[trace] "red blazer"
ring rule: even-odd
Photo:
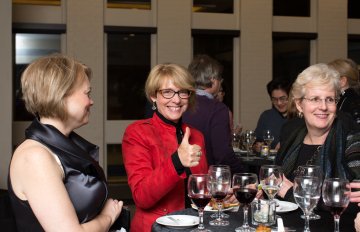
[[[157,218],[174,211],[180,210],[185,208],[185,188],[184,179],[187,177],[185,171],[179,177],[172,162],[171,156],[177,151],[178,145],[175,127],[164,122],[155,113],[151,119],[140,120],[128,126],[125,132],[122,144],[123,158],[128,178],[128,183],[132,192],[132,196],[136,206],[135,214],[131,224],[131,232],[143,232],[151,231],[151,227]],[[200,173],[207,173],[208,167],[206,159],[204,139],[202,134],[197,130],[188,126],[191,131],[191,135],[189,139],[189,143],[199,145],[202,149],[202,154],[199,165],[190,169],[193,174]],[[182,128],[184,132],[187,125],[183,124]]]

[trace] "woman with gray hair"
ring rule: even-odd
[[[276,160],[276,164],[282,166],[284,173],[284,181],[279,191],[278,196],[287,200],[293,201],[292,190],[293,183],[292,182],[298,171],[298,167],[302,165],[319,165],[322,169],[324,177],[337,177],[351,180],[360,178],[360,127],[347,115],[337,111],[336,106],[340,92],[339,83],[339,73],[325,64],[316,64],[309,67],[299,74],[293,85],[290,93],[289,106],[296,109],[298,117],[303,118],[303,120],[293,120],[283,126],[282,130],[283,138],[280,142],[281,145]]]

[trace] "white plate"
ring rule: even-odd
[[[204,209],[204,211],[209,212],[215,212],[219,211],[217,209],[213,209],[210,205],[207,205]],[[232,207],[228,207],[221,210],[223,211],[228,211],[234,209],[234,206],[230,206]],[[191,207],[196,210],[197,210],[197,206],[193,204],[191,204]]]
[[[248,153],[247,152],[246,150],[242,150],[239,148],[233,147],[234,152],[244,154]]]
[[[280,206],[276,207],[276,211],[277,213],[281,213],[293,211],[297,209],[298,207],[298,205],[294,203],[285,201],[282,201],[276,200],[278,205]]]
[[[159,218],[155,219],[157,223],[168,227],[174,229],[183,229],[195,226],[199,224],[199,217],[195,216],[187,215],[166,215],[168,216],[163,216]]]

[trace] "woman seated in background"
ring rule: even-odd
[[[351,180],[360,178],[360,127],[352,120],[350,116],[337,111],[336,105],[340,90],[339,87],[339,73],[334,70],[325,64],[317,64],[309,67],[299,74],[293,85],[290,93],[289,106],[296,108],[299,117],[305,120],[291,120],[283,127],[282,132],[284,136],[281,136],[280,147],[276,159],[276,164],[282,166],[284,173],[284,180],[278,194],[282,198],[293,201],[292,190],[293,183],[291,182],[296,175],[299,166],[307,164],[318,165],[321,167],[325,177],[337,177]]]
[[[207,173],[208,167],[206,159],[203,135],[197,130],[183,123],[182,116],[185,111],[194,106],[195,95],[194,80],[186,69],[176,64],[159,64],[152,69],[146,81],[145,90],[146,96],[153,106],[154,113],[152,118],[138,121],[128,126],[125,132],[122,143],[123,158],[128,178],[128,183],[131,189],[136,208],[135,214],[131,224],[131,232],[137,232],[150,231],[152,225],[158,217],[162,216],[174,211],[190,207],[190,202],[187,196],[186,184],[188,176],[192,173]]]
[[[13,155],[10,166],[8,181],[8,189],[17,225],[18,231],[108,231],[110,227],[118,217],[122,209],[123,201],[107,199],[108,191],[104,173],[96,160],[98,156],[98,147],[90,143],[72,131],[88,123],[90,111],[93,102],[90,96],[91,89],[89,80],[91,72],[89,68],[71,58],[60,55],[55,55],[41,58],[30,64],[22,74],[21,85],[24,99],[27,110],[36,117],[25,133],[26,140],[18,146]]]

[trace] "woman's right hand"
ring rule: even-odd
[[[190,130],[187,126],[181,143],[177,150],[179,158],[181,162],[184,167],[191,167],[196,166],[199,164],[202,153],[201,151],[201,147],[195,144],[193,145],[189,144]]]
[[[119,201],[115,199],[110,199],[112,198],[108,199],[107,200],[105,204],[105,205],[100,214],[101,214],[110,218],[111,220],[111,225],[113,225],[116,220],[119,216],[121,212],[123,205],[123,201]]]
[[[283,198],[284,198],[288,190],[293,187],[293,183],[285,177],[284,173],[283,175],[283,180],[281,184],[281,186],[278,192],[278,196],[282,197]]]

